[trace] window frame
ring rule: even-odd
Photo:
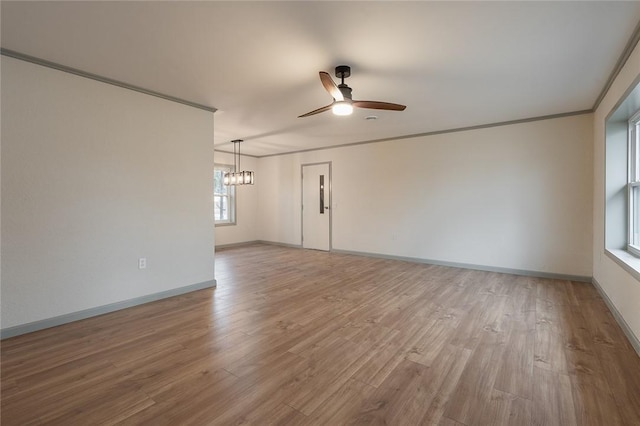
[[[637,257],[640,257],[640,226],[640,210],[640,126],[640,110],[637,110],[628,121],[628,148],[627,152],[628,162],[627,192],[628,208],[627,224],[628,230],[627,247],[627,251]]]
[[[215,176],[216,171],[220,170],[223,174],[227,172],[235,172],[233,165],[218,163],[214,163],[214,177],[213,175],[214,183],[213,195],[214,211],[214,220],[215,226],[231,226],[236,225],[236,212],[237,210],[235,186],[231,185],[222,185],[227,188],[227,193],[225,194],[216,193]],[[216,209],[215,207],[216,197],[227,197],[228,199],[229,213],[229,219],[218,220],[215,213]]]

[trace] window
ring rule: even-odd
[[[640,280],[640,84],[636,81],[628,90],[617,106],[605,118],[604,195],[604,254],[614,261],[637,279]]]
[[[235,224],[235,186],[226,186],[223,182],[223,177],[225,173],[234,171],[233,166],[227,165],[220,165],[216,164],[214,167],[214,217],[216,225],[229,224]]]
[[[629,231],[628,242],[628,251],[637,256],[640,256],[640,110],[629,120],[628,131],[629,138],[628,145],[628,196],[629,204],[628,227]]]

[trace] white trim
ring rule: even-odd
[[[214,210],[214,227],[225,226],[233,226],[237,225],[237,196],[236,187],[233,185],[228,186],[229,189],[227,194],[221,195],[229,198],[229,220],[224,221],[220,221],[216,220],[215,215],[215,199],[216,195],[215,190],[215,170],[227,170],[231,172],[236,172],[234,165],[219,163],[214,163],[214,190],[213,194]]]
[[[636,280],[640,281],[640,258],[633,255],[626,250],[620,249],[605,249],[605,255],[622,267],[626,271],[633,276]]]
[[[613,83],[616,79],[628,60],[636,46],[640,40],[640,21],[636,26],[632,34],[612,71],[609,76],[599,95],[593,105],[592,110],[593,111],[597,110]]]
[[[329,253],[343,254],[403,261],[428,264],[466,269],[503,273],[526,276],[574,281],[592,283],[592,277],[588,276],[565,274],[537,271],[516,269],[482,265],[453,262],[420,258],[398,256],[356,251],[333,249]],[[268,241],[260,240],[254,240],[252,241],[242,242],[217,246],[216,249],[227,248],[233,248],[257,244],[261,244],[281,246],[285,247],[302,249],[303,247],[299,245]]]
[[[599,293],[610,311],[621,328],[632,346],[640,357],[640,341],[633,331],[631,329],[620,312],[617,309],[595,277],[592,279],[592,283]]]
[[[168,95],[120,81],[67,66],[49,61],[0,47],[0,55],[9,57],[64,72],[123,88],[185,105],[214,113],[218,110],[213,107],[200,104],[187,100]]]
[[[285,243],[271,241],[261,240],[252,240],[248,241],[233,243],[218,245],[215,246],[216,249],[229,249],[234,248],[254,245],[259,244],[271,245],[292,248],[297,248],[299,249],[303,247],[301,245]]]
[[[633,242],[637,242],[634,234],[638,234],[636,219],[637,215],[635,210],[640,209],[640,202],[634,194],[634,189],[640,187],[639,174],[640,163],[638,165],[638,139],[637,128],[640,123],[640,110],[634,113],[632,117],[628,120],[627,167],[627,227],[628,231],[627,240],[627,251],[636,257],[640,257],[640,247]]]
[[[264,158],[287,155],[318,151],[362,145],[422,137],[461,132],[525,123],[561,118],[579,115],[590,114],[595,110],[589,109],[534,117],[472,126],[432,131],[421,133],[402,135],[379,139],[367,140],[327,146],[263,155],[254,155],[255,158]]]
[[[139,297],[83,310],[29,323],[6,328],[0,330],[0,339],[4,339],[49,328],[89,318],[132,307],[163,299],[164,299],[204,289],[216,287],[216,279],[212,280]]]
[[[292,248],[303,249],[302,245],[293,244],[285,243],[270,241],[261,240],[257,240],[256,243],[260,244],[264,244],[278,246]]]
[[[253,241],[249,241],[241,242],[224,244],[216,245],[215,248],[217,250],[223,249],[227,249],[239,247],[243,247],[257,244],[260,242],[256,240],[251,240]]]
[[[334,249],[333,253],[353,255],[411,262],[458,268],[501,273],[525,276],[554,279],[575,281],[591,283],[593,277],[587,276],[566,274],[508,268],[492,266],[452,262],[439,260],[399,256],[365,252],[353,251]]]

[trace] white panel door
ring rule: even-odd
[[[330,172],[330,163],[322,163],[324,164],[302,165],[302,242],[303,248],[330,251],[330,224],[331,206],[330,201],[331,195]]]

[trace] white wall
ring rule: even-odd
[[[183,105],[2,56],[1,60],[2,106],[2,248],[2,329],[213,280],[213,210],[212,206],[213,114]],[[138,270],[139,257],[147,257],[148,269]]]
[[[294,245],[301,245],[300,229],[301,225],[301,159],[309,157],[321,157],[323,162],[329,157],[326,151],[318,151],[304,155],[297,154],[260,158],[260,180],[259,205],[260,215],[258,219],[258,230],[257,239],[265,241]],[[304,161],[308,163],[313,161]]]
[[[332,161],[333,211],[333,249],[559,274],[591,276],[592,212],[592,114],[582,115],[437,135],[264,158],[260,159],[260,222],[258,239],[296,245],[301,244],[300,206],[300,166],[304,163]]]
[[[640,337],[640,282],[605,254],[605,234],[604,230],[605,214],[605,119],[640,75],[640,47],[636,46],[634,50],[594,114],[594,218],[593,275],[623,318],[636,337]]]
[[[251,170],[255,172],[255,185],[236,186],[236,225],[217,225],[215,228],[215,240],[216,246],[220,246],[245,242],[256,240],[258,211],[258,195],[260,183],[260,173],[258,169],[258,159],[242,155],[241,160],[241,166],[242,170]],[[233,165],[233,154],[215,151],[215,163],[222,164]]]

